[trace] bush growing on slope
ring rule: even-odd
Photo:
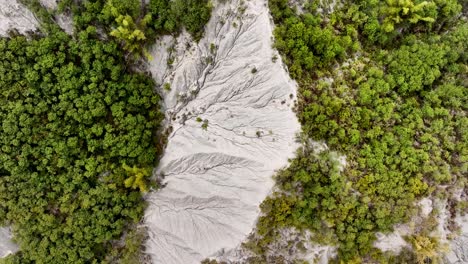
[[[197,41],[201,39],[203,32],[203,28],[208,21],[211,15],[212,6],[209,0],[177,0],[173,1],[169,0],[150,0],[150,11],[154,19],[153,25],[156,32],[168,33],[179,32],[182,27],[185,27],[195,40]]]

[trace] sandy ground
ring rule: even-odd
[[[287,159],[292,157],[296,148],[295,137],[300,128],[292,109],[295,98],[295,85],[288,76],[279,59],[274,63],[271,58],[276,54],[272,49],[272,28],[265,0],[245,2],[245,6],[241,8],[236,0],[216,7],[206,30],[207,34],[198,45],[191,43],[185,34],[175,41],[168,37],[152,50],[153,59],[149,66],[154,77],[158,83],[171,83],[171,91],[166,91],[165,102],[168,124],[173,127],[166,150],[156,174],[165,176],[165,188],[148,196],[149,207],[145,216],[145,224],[149,229],[150,238],[147,243],[147,251],[154,263],[175,264],[199,263],[204,258],[218,255],[239,245],[252,230],[259,212],[258,206],[269,192],[273,185],[272,176],[275,170],[287,166]],[[176,58],[170,69],[166,62],[168,57]],[[209,122],[205,131],[197,118]]]

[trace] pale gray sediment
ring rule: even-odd
[[[234,248],[240,244],[252,230],[259,213],[259,206],[273,187],[272,177],[277,169],[286,166],[298,145],[294,141],[300,126],[293,111],[296,88],[272,47],[272,27],[266,3],[262,1],[245,1],[243,6],[237,1],[228,1],[215,7],[212,17],[207,26],[205,36],[197,45],[191,42],[185,33],[175,41],[168,36],[152,50],[153,61],[148,65],[158,84],[170,83],[171,91],[163,91],[167,122],[173,129],[157,172],[164,175],[164,188],[148,195],[149,207],[146,212],[145,221],[150,237],[146,245],[146,252],[151,256],[153,263],[176,264],[198,263],[203,259]],[[175,58],[172,67],[168,68],[166,62],[169,57]],[[207,123],[206,129],[201,128],[205,119]]]

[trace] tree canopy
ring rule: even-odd
[[[250,244],[266,263],[274,261],[265,254],[281,228],[290,227],[313,231],[315,241],[338,246],[339,259],[345,262],[391,261],[373,246],[376,232],[390,232],[395,224],[408,221],[415,211],[415,201],[436,191],[449,197],[449,193],[438,185],[458,186],[465,189],[468,158],[468,119],[466,115],[468,100],[468,64],[466,52],[468,45],[468,24],[462,20],[457,20],[463,7],[456,1],[345,1],[332,12],[318,11],[320,6],[315,2],[305,7],[306,13],[300,14],[285,0],[270,0],[269,4],[275,23],[275,45],[279,50],[292,75],[298,82],[300,91],[297,112],[306,142],[289,167],[279,172],[275,179],[279,189],[263,203],[262,210],[265,215],[259,219],[257,233]],[[330,150],[319,153],[308,144],[309,140],[325,142]],[[343,155],[347,163],[339,165],[338,155]],[[434,259],[433,255],[426,255],[427,259]]]
[[[149,173],[132,175],[126,172],[126,166],[147,171],[156,165],[158,154],[158,134],[159,124],[163,117],[159,110],[159,97],[154,92],[155,84],[150,77],[130,70],[125,61],[124,53],[116,42],[100,40],[95,27],[89,26],[72,37],[60,31],[49,32],[47,36],[15,36],[0,39],[0,222],[12,226],[15,239],[22,250],[2,261],[7,263],[102,263],[113,257],[111,253],[115,241],[119,240],[127,226],[140,221],[144,207],[141,192],[146,190]],[[131,185],[128,178],[137,177]]]

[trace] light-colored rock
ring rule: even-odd
[[[447,227],[450,216],[448,211],[447,208],[447,201],[446,199],[440,200],[442,199],[434,199],[432,207],[438,212],[437,217],[437,222],[438,224],[436,228],[431,233],[432,236],[437,237],[440,239],[440,243],[445,244],[449,243],[448,242],[448,235],[450,231]]]
[[[16,29],[20,34],[24,34],[29,31],[34,31],[38,29],[39,25],[38,21],[33,13],[23,5],[16,0],[0,0],[0,36],[6,36],[9,30]],[[71,17],[63,14],[59,14],[55,16],[56,22],[63,30],[69,34],[73,34],[73,22]],[[40,0],[41,4],[45,7],[50,10],[57,8],[57,0]]]
[[[55,20],[56,22],[66,33],[70,35],[73,34],[73,20],[71,16],[68,16],[63,14],[59,14],[55,16]]]
[[[12,242],[12,235],[10,229],[7,227],[0,227],[0,258],[4,257],[10,254],[15,253],[19,249],[17,245],[16,244]]]
[[[289,6],[296,9],[297,14],[301,14],[300,15],[305,13],[304,7],[307,1],[303,0],[289,0]]]
[[[6,36],[9,30],[16,29],[19,33],[23,34],[29,31],[34,31],[38,27],[38,23],[32,12],[29,11],[26,7],[21,4],[16,0],[0,0],[0,36]]]
[[[148,196],[149,207],[146,212],[145,221],[150,237],[145,246],[154,263],[175,264],[185,264],[198,263],[203,259],[238,246],[252,230],[259,213],[258,206],[268,194],[273,185],[272,176],[276,170],[287,165],[287,159],[293,157],[296,148],[295,137],[300,128],[295,115],[291,109],[295,98],[295,85],[289,78],[280,61],[272,62],[272,28],[265,0],[245,1],[246,9],[242,15],[238,1],[228,1],[226,5],[219,5],[213,11],[213,16],[207,26],[206,35],[198,45],[192,43],[186,33],[176,40],[167,37],[162,40],[162,44],[153,48],[152,53],[154,59],[148,67],[158,83],[171,83],[171,91],[165,93],[164,99],[167,119],[173,131],[169,136],[168,144],[156,174],[165,174],[164,188]],[[167,67],[166,61],[169,56],[175,57],[173,67]],[[205,131],[197,117],[209,122]],[[175,46],[171,55],[167,54],[170,46]]]
[[[60,14],[56,14],[54,17],[57,24],[68,34],[73,34],[73,20],[71,16],[71,15]],[[57,0],[40,0],[42,6],[43,6],[49,10],[53,10],[57,9],[58,5]]]
[[[429,215],[432,211],[433,210],[432,205],[432,200],[428,198],[424,198],[418,203],[421,209],[422,217],[428,217]]]
[[[461,234],[450,242],[450,250],[446,256],[446,263],[455,264],[464,264],[468,263],[468,215],[463,216],[458,216],[456,219],[456,223],[460,226],[460,230]]]
[[[405,241],[403,237],[410,234],[411,232],[410,228],[406,225],[402,224],[400,225],[396,225],[393,232],[386,234],[380,232],[376,233],[377,240],[374,243],[374,247],[378,248],[384,252],[388,251],[397,254],[405,247],[410,247],[410,245]]]
[[[53,10],[57,8],[57,0],[40,0],[41,5],[45,7],[50,10]]]

